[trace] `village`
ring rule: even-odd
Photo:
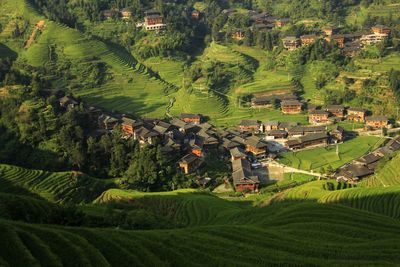
[[[342,33],[341,27],[329,26],[313,29],[313,32],[299,36],[285,36],[281,37],[281,42],[285,50],[293,51],[305,46],[312,44],[318,40],[322,39],[329,43],[332,42],[336,43],[341,50],[342,54],[349,57],[353,57],[365,47],[383,42],[391,34],[391,30],[388,26],[378,24],[370,28],[358,32]],[[217,41],[222,41],[227,38],[237,41],[243,41],[246,37],[246,33],[247,29],[264,32],[282,28],[289,24],[295,23],[288,18],[282,18],[273,16],[266,12],[262,12],[254,10],[249,10],[246,14],[240,13],[241,16],[247,16],[251,23],[250,28],[232,29],[227,32],[221,31]],[[143,21],[135,23],[137,28],[142,28],[148,32],[163,32],[167,26],[161,12],[154,9],[144,11],[144,17]],[[120,19],[124,21],[128,21],[132,19],[134,14],[134,9],[128,7],[121,10],[114,9],[112,10],[104,10],[102,13],[103,18],[107,20],[116,19]],[[190,17],[195,20],[200,20],[202,17],[202,13],[194,8],[186,10]],[[232,8],[221,11],[229,18],[239,14],[237,9]]]
[[[96,133],[97,137],[119,128],[123,131],[121,138],[132,138],[137,141],[143,146],[151,146],[155,144],[161,144],[163,153],[172,156],[182,155],[176,163],[176,168],[185,175],[196,175],[203,166],[208,153],[216,154],[220,159],[230,163],[232,184],[237,192],[258,192],[261,185],[267,184],[266,177],[260,177],[259,169],[268,168],[268,163],[277,163],[282,152],[293,151],[298,151],[339,144],[361,133],[353,131],[349,132],[336,123],[346,120],[365,123],[364,132],[383,135],[385,129],[393,128],[386,116],[367,116],[367,111],[361,108],[353,107],[346,108],[340,105],[329,106],[318,109],[311,105],[305,110],[305,104],[297,100],[281,100],[281,108],[282,116],[308,111],[309,125],[301,125],[295,122],[243,120],[236,127],[230,128],[217,128],[207,122],[205,116],[201,114],[180,114],[180,116],[167,119],[150,118],[144,119],[133,119],[123,114],[113,114],[105,112],[92,106],[86,108],[92,119],[98,126]],[[400,149],[400,136],[396,136],[383,146],[349,163],[335,171],[331,176],[323,177],[351,183],[356,183],[366,176],[373,174],[380,160],[386,156],[391,155]],[[59,99],[60,106],[67,110],[78,106],[79,102],[71,96],[65,96]],[[208,177],[202,177],[202,185],[205,186],[212,180]],[[282,99],[293,99],[287,95]]]

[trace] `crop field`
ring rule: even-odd
[[[183,71],[185,62],[181,60],[172,58],[153,58],[146,59],[143,63],[154,71],[158,73],[162,78],[170,83],[175,85],[181,88],[183,81]]]
[[[356,64],[362,68],[368,70],[375,72],[386,72],[391,70],[392,69],[396,70],[400,70],[400,53],[396,52],[398,53],[393,53],[380,59],[366,59],[358,60],[357,59]]]
[[[384,217],[344,207],[323,205],[308,203],[299,203],[291,206],[277,205],[258,209],[256,213],[245,212],[234,217],[226,218],[224,225],[168,230],[138,231],[128,231],[109,229],[100,230],[96,229],[32,225],[0,220],[1,239],[9,241],[0,243],[0,255],[2,263],[12,266],[34,266],[44,263],[54,266],[185,266],[213,265],[236,266],[261,266],[278,264],[291,265],[330,265],[351,266],[364,264],[373,265],[393,265],[400,260],[398,253],[394,253],[400,239],[400,227],[397,221]]]
[[[326,171],[326,167],[331,166],[334,170],[353,160],[358,158],[382,144],[383,139],[377,137],[365,136],[361,136],[356,138],[355,138],[338,145],[339,149],[339,155],[336,154],[336,146],[330,146],[323,148],[318,148],[300,151],[298,152],[288,152],[283,154],[280,162],[289,166],[305,170],[314,170],[318,172],[322,166]]]
[[[77,31],[53,22],[49,22],[39,39],[23,55],[33,66],[40,66],[50,61],[49,44],[57,45],[58,56],[77,62],[82,60],[88,62],[92,61],[96,58],[104,62],[109,66],[113,79],[101,87],[75,91],[76,95],[83,97],[88,103],[111,110],[120,112],[145,116],[158,116],[162,117],[165,113],[169,100],[166,94],[166,88],[170,87],[171,85],[162,80],[158,80],[150,75],[144,66],[136,61],[130,54],[115,47],[111,47],[99,41],[91,40],[87,40]]]
[[[172,192],[146,193],[128,190],[111,189],[106,191],[94,201],[94,203],[101,204],[116,202],[127,202],[142,208],[148,209],[171,219],[181,225],[191,227],[201,225],[212,224],[222,222],[229,216],[241,211],[241,208],[233,203],[205,193],[200,193],[194,190],[177,190]]]
[[[378,17],[382,17],[386,18],[390,16],[394,19],[399,17],[400,11],[400,3],[393,3],[393,1],[387,0],[385,1],[381,1],[380,4],[370,4],[367,8],[361,6],[353,9],[347,17],[346,19],[347,23],[354,24],[359,24],[364,22],[367,18],[371,16]]]
[[[0,164],[0,191],[3,192],[39,197],[53,202],[66,203],[71,203],[90,202],[98,196],[105,190],[114,186],[114,180],[108,181],[95,179],[80,173],[68,172],[63,172],[55,173],[38,170],[34,170],[8,165]]]

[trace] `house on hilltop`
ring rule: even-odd
[[[166,28],[166,23],[165,25],[164,20],[160,12],[153,10],[149,10],[145,12],[144,25],[145,29],[148,31],[158,31],[162,30]]]

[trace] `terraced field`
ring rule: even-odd
[[[100,180],[92,178],[80,173],[68,172],[63,172],[55,173],[38,170],[32,170],[10,165],[0,164],[0,192],[5,192],[9,193],[27,195],[42,198],[52,202],[65,203],[73,203],[90,202],[101,194],[105,190],[115,186],[113,180],[111,181]]]
[[[397,263],[400,259],[398,252],[400,237],[400,225],[397,221],[384,217],[344,207],[303,203],[289,206],[281,205],[259,209],[256,213],[243,213],[234,218],[226,219],[225,225],[217,225],[176,230],[134,231],[110,230],[33,225],[0,220],[0,238],[9,242],[0,242],[0,257],[2,264],[13,266],[36,266],[40,265],[61,266],[211,266],[246,266],[287,265],[324,265],[347,266],[364,265],[387,266]]]
[[[106,191],[93,202],[96,204],[105,204],[115,202],[126,202],[133,206],[147,209],[157,214],[159,214],[181,225],[189,227],[219,223],[223,223],[226,218],[235,214],[243,209],[232,202],[226,201],[205,193],[200,193],[195,190],[179,190],[171,192],[150,193],[146,193],[129,190],[110,189]]]

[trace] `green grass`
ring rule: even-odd
[[[377,137],[361,136],[347,141],[342,144],[339,144],[339,155],[336,154],[336,146],[330,146],[323,148],[318,148],[294,152],[288,152],[283,154],[281,160],[282,163],[292,167],[304,170],[314,170],[318,172],[322,166],[326,170],[330,165],[334,170],[353,160],[358,158],[382,144],[383,140]]]
[[[105,190],[115,186],[114,180],[105,180],[95,179],[81,173],[65,172],[49,172],[38,170],[27,169],[10,165],[0,164],[0,192],[32,196],[42,198],[52,202],[63,203],[77,203],[90,202],[96,198]]]

